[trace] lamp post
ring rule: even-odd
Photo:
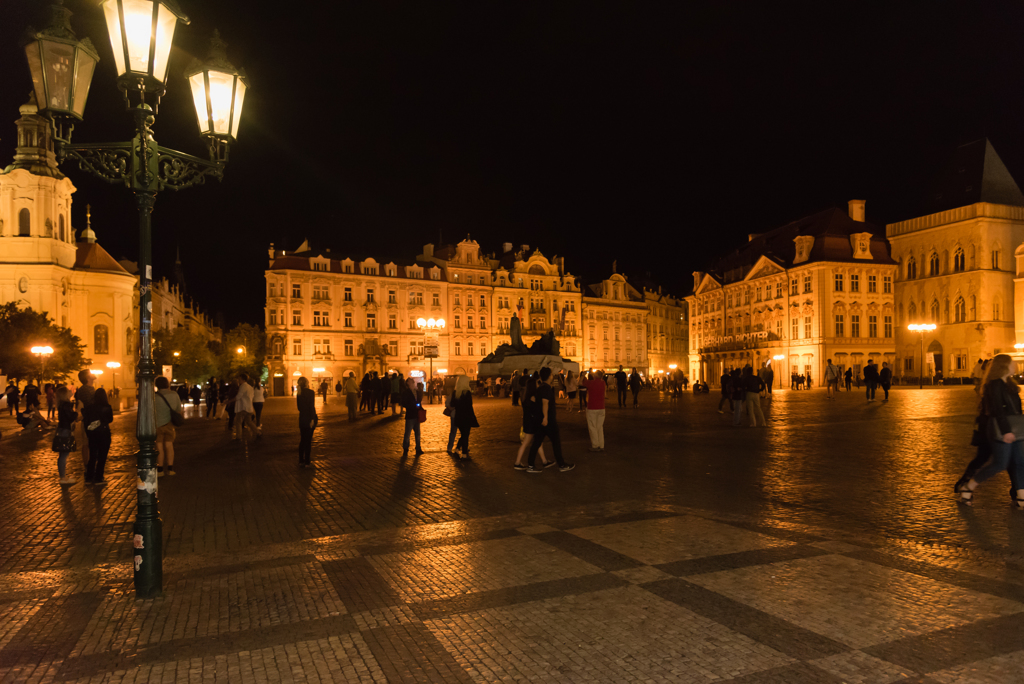
[[[133,140],[111,143],[71,144],[75,120],[82,120],[88,92],[98,56],[89,39],[78,41],[70,25],[71,12],[59,4],[52,7],[50,27],[32,37],[25,47],[39,113],[51,120],[54,152],[58,164],[71,158],[79,168],[111,184],[123,185],[134,193],[139,219],[139,358],[137,375],[138,397],[137,512],[133,536],[134,584],[137,598],[155,598],[162,594],[162,525],[158,514],[154,404],[155,365],[152,355],[151,320],[151,216],[159,190],[179,190],[204,183],[207,177],[223,178],[230,143],[235,140],[247,85],[244,74],[228,63],[224,43],[215,31],[208,61],[195,63],[186,71],[201,133],[208,147],[208,160],[163,147],[154,140],[153,127],[160,99],[166,93],[166,76],[176,24],[190,22],[173,0],[101,0],[118,76],[117,84],[136,127]]]
[[[923,389],[924,353],[924,333],[933,331],[937,328],[936,324],[933,323],[929,324],[908,324],[908,330],[920,333],[921,355],[921,363],[919,377],[919,389]]]
[[[112,385],[113,390],[116,391],[117,390],[116,383],[116,375],[117,369],[121,367],[120,362],[114,361],[108,361],[106,367],[111,369],[113,374]]]
[[[40,376],[39,385],[42,386],[45,375],[45,367],[46,359],[54,352],[51,346],[35,346],[31,348],[31,352],[39,357],[40,361]]]
[[[426,341],[428,334],[438,332],[446,327],[446,323],[443,318],[435,319],[433,318],[427,319],[421,318],[417,319],[416,325],[419,329],[424,332],[425,339],[424,350],[424,355],[429,359],[430,367],[430,373],[429,380],[432,380],[433,376],[432,363],[434,358],[437,358],[438,354],[437,343],[427,346]]]

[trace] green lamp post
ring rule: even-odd
[[[123,185],[133,192],[139,215],[139,359],[137,375],[138,400],[137,511],[133,539],[134,581],[137,598],[153,598],[162,594],[162,527],[158,512],[154,404],[155,365],[152,355],[151,314],[151,216],[158,191],[177,190],[204,183],[207,177],[223,178],[229,144],[235,140],[247,86],[244,74],[227,62],[224,43],[215,33],[210,60],[193,64],[188,73],[202,136],[208,145],[209,160],[165,148],[155,141],[152,128],[160,99],[165,94],[168,64],[176,25],[189,22],[173,0],[103,0],[99,3],[107,24],[118,76],[117,84],[135,124],[135,138],[119,143],[71,144],[75,120],[82,120],[90,83],[99,57],[88,39],[78,41],[70,25],[71,12],[59,1],[51,9],[50,27],[33,35],[25,47],[40,114],[52,121],[54,151],[58,163],[73,159],[79,168],[112,184]]]

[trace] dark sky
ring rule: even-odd
[[[689,290],[692,272],[757,233],[852,198],[867,199],[868,220],[882,224],[916,215],[936,170],[957,145],[987,135],[1014,174],[1024,178],[1024,11],[1019,2],[739,3],[715,2],[280,2],[179,0],[193,24],[178,29],[169,85],[155,128],[161,144],[204,155],[183,71],[216,26],[228,42],[230,58],[249,72],[252,88],[224,182],[159,196],[154,217],[155,273],[169,275],[179,246],[190,291],[208,311],[222,311],[229,322],[261,322],[267,243],[293,250],[303,239],[357,256],[411,260],[425,242],[456,241],[469,233],[491,252],[507,241],[566,256],[567,269],[590,280],[608,275],[613,259],[627,276],[646,273],[680,295]],[[110,44],[95,0],[68,0],[79,37],[91,36],[102,57],[76,143],[128,139],[131,125],[115,87]],[[13,156],[14,122],[31,86],[18,38],[26,23],[40,24],[44,0],[1,0],[0,5],[0,165]],[[91,203],[98,239],[114,256],[135,258],[138,225],[128,190],[100,183],[69,166],[66,170],[76,186],[74,222],[83,229],[86,203]]]

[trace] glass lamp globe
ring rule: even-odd
[[[175,28],[179,21],[188,25],[189,21],[173,0],[101,0],[100,4],[106,20],[118,76],[119,83],[141,81],[147,90],[162,91],[164,87]]]

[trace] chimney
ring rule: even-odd
[[[507,253],[512,251],[513,247],[512,243],[508,242],[506,242],[502,244],[503,253]]]
[[[433,244],[427,243],[429,244],[424,245],[423,250],[423,254],[427,257],[433,257],[434,248]]]
[[[274,243],[270,243],[268,251],[269,259],[270,266],[272,266],[276,255],[275,252],[275,248]]]
[[[848,202],[849,214],[850,218],[859,222],[865,222],[865,208],[866,200],[851,200]]]

